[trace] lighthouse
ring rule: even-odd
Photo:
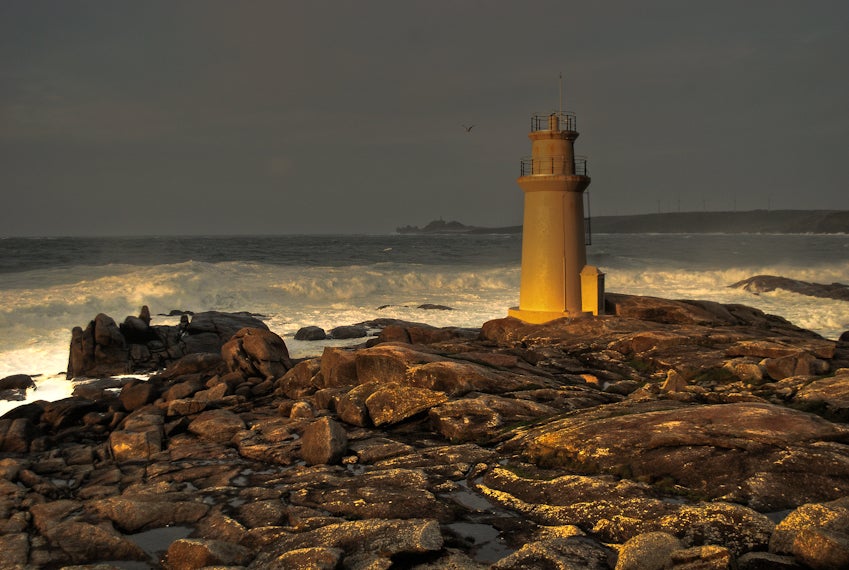
[[[586,159],[574,157],[574,142],[578,137],[575,113],[558,111],[546,115],[534,114],[531,118],[531,129],[528,136],[532,144],[532,156],[522,159],[518,183],[524,194],[523,239],[519,306],[508,310],[509,315],[530,323],[543,323],[559,318],[604,313],[604,275],[595,267],[587,265],[586,252],[587,237],[584,210],[584,193],[592,180],[588,175]]]

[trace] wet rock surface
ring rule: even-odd
[[[368,325],[382,332],[357,349],[326,348],[321,357],[293,362],[280,338],[261,327],[220,327],[216,317],[200,322],[197,334],[215,335],[215,345],[196,342],[202,350],[176,358],[146,381],[106,379],[80,384],[74,398],[23,405],[0,418],[0,562],[3,568],[121,567],[134,568],[618,568],[845,568],[849,563],[849,379],[845,342],[830,341],[749,307],[694,301],[675,301],[610,294],[609,316],[531,325],[509,318],[486,322],[478,332],[394,321]],[[91,335],[103,358],[91,362],[102,372],[150,339],[149,312],[119,325],[104,315],[93,320]],[[85,335],[72,342],[72,352],[87,341]]]

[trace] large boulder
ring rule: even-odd
[[[308,465],[329,464],[334,464],[339,462],[347,449],[348,441],[344,428],[335,421],[327,417],[323,417],[311,423],[305,430],[301,439],[301,456]]]
[[[448,401],[430,409],[429,418],[434,430],[452,441],[484,441],[491,437],[508,424],[530,421],[556,414],[558,409],[537,402],[503,397],[491,394],[483,394],[476,397]]]
[[[166,368],[156,375],[166,380],[189,375],[206,376],[210,377],[217,373],[226,373],[226,367],[220,353],[220,348],[211,353],[205,352],[197,352],[184,355],[169,363]]]
[[[681,541],[673,535],[665,532],[650,532],[635,536],[624,543],[620,549],[615,570],[664,570],[669,564],[672,552],[682,548]]]
[[[448,400],[445,393],[422,388],[405,386],[390,382],[386,384],[382,384],[364,400],[372,421],[377,426],[395,424],[412,417]]]
[[[16,374],[0,379],[0,400],[19,401],[25,400],[27,390],[36,387],[35,383],[30,375],[22,374]]]
[[[301,328],[295,333],[294,338],[295,340],[306,341],[315,341],[324,340],[328,337],[326,331],[320,327],[316,326],[307,326]]]
[[[246,377],[275,378],[283,376],[292,366],[287,347],[283,339],[273,332],[264,329],[248,328],[242,328],[231,339],[222,346],[221,351],[222,357],[231,372],[240,372]]]
[[[742,403],[690,406],[674,402],[650,402],[617,404],[575,413],[567,418],[544,424],[516,437],[507,447],[519,449],[530,460],[539,465],[565,468],[578,473],[608,473],[654,481],[667,481],[706,498],[732,500],[763,510],[776,510],[796,507],[802,503],[833,499],[849,493],[849,427],[829,422],[816,416],[764,403]]]
[[[849,421],[849,370],[845,370],[833,377],[814,380],[797,391],[791,401],[797,405],[821,410],[831,418],[843,422]]]
[[[9,376],[0,379],[0,391],[12,389],[21,389],[25,390],[36,386],[32,378],[32,377],[26,374],[17,374]]]
[[[118,326],[112,318],[100,312],[85,328],[75,327],[72,331],[67,377],[72,378],[80,376],[107,376],[128,373],[128,345]]]
[[[661,323],[692,324],[739,324],[736,318],[726,309],[717,303],[680,301],[643,296],[637,296],[609,293],[605,294],[606,312],[614,315]]]
[[[368,409],[366,405],[367,398],[380,388],[381,383],[377,382],[368,382],[357,386],[347,391],[339,397],[336,403],[336,411],[340,419],[346,423],[357,426],[368,426],[372,425]]]
[[[186,335],[184,341],[202,344],[201,340],[191,338],[203,335],[210,335],[215,337],[215,342],[219,348],[241,329],[248,328],[267,330],[268,328],[262,321],[250,313],[246,312],[239,312],[231,313],[216,311],[207,311],[194,314],[185,331]],[[187,350],[186,353],[197,352],[218,352],[218,348],[207,350]]]
[[[607,543],[624,543],[640,534],[662,532],[678,537],[687,547],[709,543],[724,545],[736,555],[753,550],[766,550],[775,524],[767,517],[745,506],[717,501],[692,504],[657,499],[652,489],[643,484],[607,476],[587,476],[567,475],[551,478],[550,471],[523,468],[520,476],[506,468],[496,467],[485,474],[475,488],[489,499],[544,525],[575,525]]]
[[[28,451],[33,438],[37,435],[37,430],[30,420],[26,418],[18,418],[14,419],[0,419],[0,452],[26,453]]]
[[[131,381],[123,386],[119,396],[119,399],[126,411],[135,411],[156,400],[160,393],[159,387],[156,383],[147,381]]]
[[[41,423],[49,426],[54,429],[60,429],[81,424],[84,416],[92,412],[103,412],[107,407],[107,402],[87,400],[83,398],[71,397],[44,403],[43,410],[41,414]]]
[[[113,376],[133,372],[150,372],[167,366],[188,354],[201,353],[211,353],[220,354],[222,346],[237,332],[244,328],[267,330],[267,325],[249,313],[227,313],[212,311],[194,314],[191,321],[174,326],[150,326],[149,311],[143,310],[138,317],[128,317],[120,327],[107,315],[99,314],[85,328],[75,327],[72,332],[67,374],[68,378]]]
[[[188,430],[202,439],[208,440],[220,443],[228,443],[239,432],[246,429],[246,424],[238,415],[228,410],[222,409],[216,409],[203,412],[194,419],[188,426]]]
[[[289,502],[295,505],[320,509],[348,519],[397,519],[430,518],[449,523],[454,517],[451,508],[430,491],[428,477],[418,469],[380,469],[363,473],[356,477],[345,476],[333,477],[329,475],[323,476],[323,484],[294,491],[289,495]]]
[[[840,283],[822,284],[803,281],[779,276],[767,275],[757,275],[732,284],[728,287],[737,288],[757,295],[763,292],[769,292],[779,289],[813,297],[828,298],[849,301],[849,286]]]
[[[344,339],[353,339],[366,337],[368,334],[368,330],[365,326],[359,325],[344,325],[332,328],[328,335],[330,338],[339,340]]]
[[[332,347],[325,347],[320,362],[320,370],[322,383],[320,387],[324,388],[346,386],[354,385],[358,383],[358,378],[356,364],[356,355],[353,351]]]
[[[166,555],[167,567],[172,570],[193,570],[206,567],[226,567],[237,566],[242,567],[252,559],[251,551],[245,547],[225,541],[205,539],[178,539],[169,546]]]
[[[317,387],[315,384],[316,376],[320,371],[322,362],[317,359],[309,359],[300,362],[292,367],[278,382],[278,389],[289,398],[296,399],[315,393]]]
[[[429,353],[404,344],[391,344],[387,343],[356,352],[356,375],[359,383],[376,381],[381,382],[404,382],[406,378],[408,369],[416,365],[439,361],[445,359],[434,354]]]
[[[468,362],[449,361],[445,360],[410,366],[408,370],[405,382],[411,385],[444,392],[452,396],[461,396],[472,391],[492,393],[510,392],[538,387],[546,383],[544,379],[528,375],[522,375],[506,371],[502,371]]]
[[[74,564],[88,564],[103,560],[132,560],[141,561],[148,560],[148,555],[134,542],[107,526],[95,525],[81,521],[66,521],[45,529],[44,535],[50,543],[65,553]]]
[[[791,554],[811,568],[828,569],[849,568],[849,498],[844,497],[834,501],[816,504],[805,504],[796,509],[777,525],[770,541],[769,550],[778,554]]]
[[[209,506],[199,501],[167,500],[167,497],[156,496],[150,497],[114,496],[90,502],[88,508],[92,511],[110,520],[120,529],[129,533],[135,533],[145,529],[160,528],[175,525],[194,524],[207,514]]]
[[[161,411],[147,408],[142,408],[126,417],[117,430],[110,432],[108,443],[113,456],[116,462],[136,462],[147,461],[162,450],[165,441],[164,428],[164,419]]]

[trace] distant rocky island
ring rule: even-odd
[[[595,217],[591,219],[591,228],[594,233],[814,233],[818,234],[835,233],[849,233],[849,210],[753,210],[728,212],[687,212]],[[456,221],[435,220],[422,227],[406,226],[397,228],[397,232],[403,234],[510,234],[521,233],[522,226],[491,227],[468,226]]]

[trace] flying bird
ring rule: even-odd
[[[462,127],[467,131],[465,132],[470,133],[471,131],[475,126],[474,124],[470,125],[462,124]]]

